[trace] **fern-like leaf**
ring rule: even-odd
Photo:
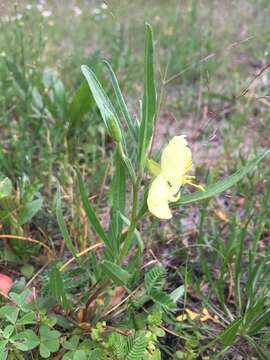
[[[130,339],[129,337],[128,344],[128,353],[126,359],[129,360],[142,360],[146,349],[147,344],[147,340],[144,332],[138,332],[133,339]]]
[[[127,341],[126,337],[118,333],[113,333],[111,336],[111,342],[114,354],[115,355],[117,359],[125,359],[127,354]]]
[[[166,311],[172,311],[176,309],[176,307],[175,303],[169,295],[162,291],[154,289],[154,290],[151,291],[150,295],[154,302],[159,305]]]
[[[145,284],[147,291],[149,294],[154,290],[160,290],[163,288],[165,281],[166,274],[166,270],[163,267],[159,266],[155,266],[148,272],[147,273],[145,277]]]

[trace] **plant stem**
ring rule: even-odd
[[[90,306],[92,302],[96,300],[98,297],[103,291],[108,285],[109,287],[110,281],[111,280],[105,279],[97,288],[93,294],[91,294],[87,301],[85,305],[85,307],[83,311],[83,322],[86,322],[87,320],[89,309]]]
[[[123,259],[127,254],[130,248],[132,241],[137,222],[137,218],[138,198],[138,193],[140,181],[139,177],[136,182],[133,186],[133,203],[131,219],[130,225],[123,245],[120,252],[119,259],[119,263],[121,263]]]

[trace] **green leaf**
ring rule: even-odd
[[[166,311],[172,311],[176,310],[176,306],[174,301],[173,300],[169,295],[164,292],[159,290],[153,289],[149,294],[152,299],[154,302],[155,303],[159,305]]]
[[[19,309],[13,306],[9,305],[6,305],[0,308],[0,317],[2,318],[6,318],[10,323],[15,324],[17,320],[19,312]]]
[[[193,193],[188,195],[184,195],[180,197],[179,201],[171,204],[171,207],[177,207],[181,205],[189,204],[194,202],[204,200],[211,197],[215,196],[220,193],[228,189],[244,178],[248,173],[255,169],[261,160],[270,153],[269,149],[262,154],[250,161],[244,166],[237,171],[232,175],[224,179],[213,184],[208,185],[205,189],[205,191],[197,191]]]
[[[4,58],[8,69],[12,74],[15,87],[18,92],[19,96],[23,99],[25,99],[27,95],[30,83],[26,80],[25,75],[16,64],[7,57]]]
[[[112,245],[114,249],[114,253],[118,256],[120,244],[120,237],[122,232],[123,222],[122,217],[121,219],[121,214],[125,212],[125,198],[126,188],[125,173],[125,169],[118,153],[116,151],[115,158],[115,165],[114,176],[112,180],[110,191],[111,195],[111,205],[110,203],[111,210],[109,231],[111,240],[112,240]]]
[[[148,292],[149,293],[154,290],[161,290],[165,283],[166,274],[166,270],[162,267],[160,266],[156,266],[146,273],[145,278],[145,285]]]
[[[0,359],[2,360],[6,360],[8,355],[8,351],[6,351],[6,347],[8,344],[8,340],[0,340]]]
[[[242,319],[240,318],[241,319],[236,319],[230,323],[228,327],[224,330],[222,332],[219,337],[226,347],[227,346],[231,346],[234,341],[238,333],[238,330],[240,326],[242,323]]]
[[[63,283],[62,277],[60,272],[56,266],[54,266],[51,271],[50,274],[50,282],[49,284],[52,295],[57,301],[66,311],[69,307],[69,304],[66,295]]]
[[[67,349],[68,350],[76,350],[78,348],[79,340],[80,342],[80,337],[77,335],[72,336],[69,340],[64,341],[63,345],[62,343],[63,348]]]
[[[88,358],[85,352],[86,351],[81,350],[77,350],[77,352],[76,350],[73,356],[73,360],[87,360]]]
[[[146,349],[147,341],[147,339],[144,332],[138,332],[140,333],[136,334],[131,346],[130,346],[126,359],[129,360],[141,360],[143,357],[144,353]]]
[[[69,235],[68,230],[66,226],[62,212],[61,205],[61,193],[59,184],[57,184],[56,201],[56,215],[58,224],[65,243],[68,249],[75,258],[80,265],[81,263],[80,258],[77,257],[76,250]]]
[[[125,270],[123,269],[118,265],[112,262],[107,260],[103,260],[101,264],[103,270],[106,275],[117,285],[127,285],[128,282],[130,278],[130,274]]]
[[[82,83],[76,91],[73,96],[70,104],[68,108],[69,120],[69,132],[77,122],[81,120],[83,116],[87,113],[95,106],[94,103],[93,98],[88,85],[85,79],[84,79]]]
[[[169,295],[171,299],[175,302],[176,302],[184,296],[185,290],[185,285],[181,285],[178,287],[169,294],[171,295]]]
[[[10,196],[12,191],[12,184],[9,178],[4,178],[4,179],[0,181],[0,199]]]
[[[28,279],[30,279],[33,275],[35,271],[35,270],[34,266],[33,266],[29,264],[27,264],[23,265],[20,269],[21,273]]]
[[[28,203],[20,208],[18,213],[19,215],[19,224],[22,225],[23,225],[29,221],[32,217],[36,215],[37,212],[41,209],[43,201],[42,198],[39,198]]]
[[[126,104],[123,96],[118,82],[115,74],[111,66],[107,61],[103,61],[109,73],[113,87],[115,92],[116,98],[118,102],[119,108],[120,108],[126,123],[129,131],[134,140],[136,141],[137,137],[135,129],[133,124]]]
[[[14,342],[15,347],[20,350],[23,351],[28,351],[33,349],[38,346],[40,342],[38,337],[37,336],[33,331],[29,329],[19,333],[12,337],[12,342]]]
[[[47,358],[49,357],[51,353],[58,351],[58,350],[60,346],[59,338],[61,334],[60,332],[55,330],[51,330],[47,325],[43,324],[42,324],[40,328],[40,347],[39,352],[40,350],[40,354],[43,358]]]
[[[144,168],[147,154],[146,153],[152,137],[153,133],[155,119],[156,107],[156,95],[154,75],[154,65],[153,54],[154,50],[153,43],[153,38],[152,29],[150,25],[146,23],[145,36],[145,47],[144,70],[144,92],[142,114],[142,120],[140,125],[139,134],[139,164],[140,172],[143,173]]]
[[[134,231],[134,236],[136,240],[137,244],[139,248],[140,253],[142,253],[144,249],[144,243],[141,236],[139,231],[136,228]],[[122,214],[120,214],[121,217],[126,225],[130,226],[130,220]]]
[[[260,162],[266,156],[270,153],[269,149],[262,154],[250,161],[244,166],[237,171],[232,175],[228,177],[213,184],[208,185],[205,189],[205,191],[197,191],[191,194],[181,196],[178,202],[170,203],[170,207],[173,208],[177,207],[180,205],[186,205],[198,201],[204,200],[215,196],[224,191],[225,191],[240,181],[250,172],[255,169]],[[147,203],[147,191],[145,191],[142,206],[140,210],[138,215],[138,219],[144,216],[148,210]]]
[[[255,335],[269,323],[270,319],[270,310],[268,309],[266,309],[260,317],[254,321],[253,325],[250,327],[249,332],[248,330],[249,335],[253,336]]]
[[[84,184],[82,177],[79,170],[75,169],[76,171],[79,190],[80,195],[84,209],[90,225],[93,226],[94,229],[100,238],[105,244],[108,248],[108,249],[113,255],[113,250],[112,245],[109,240],[101,224],[98,219],[94,210],[88,198]]]
[[[16,324],[19,325],[24,325],[35,324],[36,322],[36,316],[34,312],[33,311],[29,311],[31,312],[25,314],[21,317],[20,318],[17,322]]]
[[[14,331],[15,330],[15,326],[13,325],[8,325],[4,328],[3,333],[3,335],[6,339],[10,337]]]
[[[126,337],[118,333],[114,332],[115,333],[112,333],[109,339],[110,346],[112,347],[113,351],[117,358],[124,359],[126,356],[127,349],[126,348]]]
[[[25,290],[18,294],[13,292],[12,291],[9,295],[10,297],[13,301],[18,307],[22,307],[25,303],[26,299],[31,295],[31,291],[27,288]]]
[[[119,127],[120,127],[119,121],[117,115],[113,106],[110,100],[106,94],[102,86],[98,80],[94,73],[88,66],[82,64],[81,69],[81,70],[86,79],[94,99],[99,110],[101,114],[103,120],[105,124],[106,128],[108,128],[108,124],[107,123],[108,119],[112,116],[115,118],[118,123]]]

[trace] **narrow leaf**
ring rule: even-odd
[[[220,334],[220,338],[224,345],[229,346],[233,343],[238,333],[238,330],[242,322],[242,321],[241,317],[240,319],[236,319],[230,323],[228,327]]]
[[[54,266],[50,273],[50,282],[49,284],[52,295],[57,301],[66,311],[69,307],[69,305],[65,292],[62,277],[60,272],[56,266]]]
[[[82,72],[86,79],[93,96],[97,106],[100,111],[103,120],[107,128],[108,128],[107,120],[113,115],[117,120],[117,116],[113,106],[111,103],[102,86],[93,72],[88,66],[82,64],[81,68]]]
[[[95,212],[88,199],[86,191],[82,177],[79,170],[75,169],[76,171],[79,190],[80,195],[84,209],[86,213],[89,223],[94,229],[98,235],[112,253],[113,253],[113,250],[112,245],[109,240],[102,226],[97,217]]]
[[[178,207],[179,205],[183,205],[206,199],[214,196],[228,189],[244,178],[247,174],[256,168],[259,163],[264,157],[270,153],[269,149],[262,154],[250,161],[244,166],[237,171],[232,175],[222,180],[210,185],[206,187],[205,191],[198,191],[191,194],[181,196],[177,202],[171,204],[171,207]]]
[[[75,257],[77,261],[81,264],[81,262],[79,258],[77,257],[76,250],[69,235],[68,230],[66,226],[62,212],[61,205],[61,195],[59,183],[57,187],[56,198],[56,215],[58,224],[62,235],[66,246],[73,256],[74,257]]]
[[[225,191],[240,181],[250,172],[256,168],[259,163],[263,160],[265,156],[269,155],[270,150],[265,151],[265,152],[249,162],[238,170],[232,175],[227,177],[224,179],[217,182],[213,184],[208,185],[204,191],[197,191],[191,194],[181,196],[178,202],[170,203],[170,207],[174,208],[180,205],[186,205],[195,202],[207,199],[215,196],[224,191]],[[138,219],[144,216],[148,211],[147,202],[148,189],[145,190],[143,198],[142,205],[138,215]]]
[[[270,319],[270,310],[266,310],[259,318],[259,319],[256,320],[252,326],[249,331],[249,335],[253,336],[254,335],[255,335],[269,323]]]
[[[149,146],[153,133],[155,116],[156,110],[156,95],[154,75],[154,65],[153,54],[154,50],[153,43],[153,36],[151,26],[148,24],[146,24],[145,37],[145,47],[144,70],[144,93],[142,111],[142,120],[140,125],[139,136],[139,161],[140,171],[143,172],[146,160],[148,146]]]
[[[104,65],[105,65],[109,73],[111,80],[115,93],[118,102],[119,108],[120,108],[128,128],[130,133],[135,141],[137,137],[135,129],[126,104],[119,85],[118,81],[114,72],[110,64],[106,61],[104,61]]]
[[[123,269],[118,265],[112,262],[107,260],[103,260],[101,264],[102,267],[105,274],[117,285],[127,285],[128,282],[130,278],[130,274],[127,271]]]
[[[112,183],[110,191],[111,193],[111,202],[110,207],[111,205],[110,227],[109,228],[110,236],[113,241],[113,246],[117,254],[119,251],[120,242],[120,238],[122,231],[123,219],[122,221],[121,214],[125,212],[125,193],[126,187],[125,174],[125,170],[124,165],[121,160],[120,155],[116,151],[115,158],[115,167],[114,176],[112,180]]]

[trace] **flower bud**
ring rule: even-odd
[[[121,130],[117,121],[113,114],[110,114],[110,115],[107,120],[108,129],[110,134],[114,140],[118,143],[121,142],[122,138],[122,135]]]

